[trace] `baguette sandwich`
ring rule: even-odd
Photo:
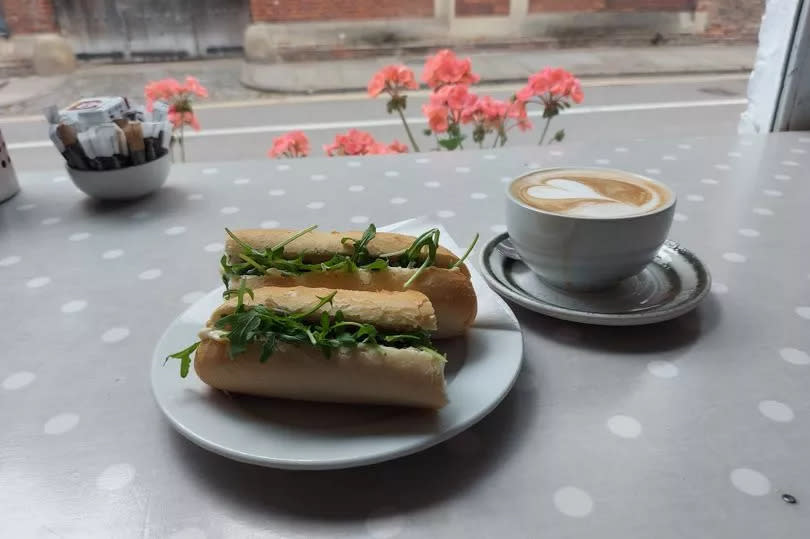
[[[444,375],[445,358],[432,345],[429,332],[436,329],[436,317],[430,302],[424,294],[415,291],[397,292],[369,292],[300,287],[267,287],[250,291],[243,282],[238,290],[231,290],[231,298],[215,310],[195,344],[167,358],[180,359],[181,376],[187,376],[192,362],[199,378],[208,385],[221,390],[258,396],[329,402],[399,405],[433,409],[441,408],[447,403]]]
[[[431,229],[417,237],[391,233],[377,233],[373,223],[365,231],[335,232],[328,233],[314,230],[315,226],[299,231],[280,229],[261,229],[227,230],[225,253],[221,260],[221,270],[226,287],[234,287],[245,278],[249,287],[278,286],[309,286],[364,291],[392,291],[415,290],[427,296],[435,309],[438,327],[434,336],[438,338],[461,335],[472,323],[477,313],[477,298],[464,260],[474,246],[477,236],[461,259],[439,244],[439,230]]]

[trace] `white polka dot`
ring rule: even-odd
[[[688,201],[698,202],[702,202],[706,199],[701,195],[697,194],[690,194],[686,197]]]
[[[30,204],[25,204],[17,206],[16,209],[19,211],[29,211],[37,207],[36,206],[35,204],[28,203]]]
[[[207,175],[211,175],[218,174],[219,170],[216,168],[211,167],[209,168],[205,168],[202,170],[202,174]]]
[[[207,539],[205,532],[198,528],[191,527],[193,528],[185,528],[177,531],[168,536],[168,539]]]
[[[389,507],[385,507],[373,511],[366,520],[366,527],[369,534],[373,539],[392,539],[400,535],[407,524],[407,517],[396,514],[396,510]]]
[[[352,185],[347,189],[351,192],[360,192],[365,190],[365,187],[362,185]]]
[[[134,467],[129,464],[124,463],[112,465],[108,467],[97,477],[96,484],[99,489],[111,491],[120,489],[126,486],[134,479],[135,473]]]
[[[789,160],[786,160],[781,162],[781,164],[785,166],[791,166],[791,167],[795,166],[799,166],[799,163],[794,161]]]
[[[728,152],[727,154],[729,157],[738,158],[742,157],[742,153],[735,151],[730,151],[732,152]]]
[[[397,177],[401,174],[397,171],[393,171],[391,170],[384,172],[384,174],[387,177]]]
[[[39,288],[45,286],[51,282],[51,278],[46,276],[40,276],[31,279],[26,282],[26,286],[29,288]]]
[[[309,178],[313,181],[323,181],[327,179],[327,176],[323,174],[312,174]]]
[[[772,197],[780,197],[784,194],[781,191],[772,189],[766,189],[762,192],[766,195]]]
[[[362,163],[358,161],[352,161],[347,161],[346,164],[347,166],[355,168],[363,166],[362,165]]]
[[[738,230],[738,232],[741,236],[748,237],[758,237],[760,236],[760,232],[754,229],[748,228],[743,228]]]
[[[227,215],[234,214],[240,211],[238,207],[232,206],[229,206],[221,208],[220,212]]]
[[[677,157],[673,155],[665,155],[660,159],[668,161],[673,161],[677,160]]]
[[[130,330],[125,327],[112,327],[104,332],[101,336],[102,342],[111,344],[119,342],[125,339],[130,335]]]
[[[762,208],[758,207],[753,209],[753,212],[756,214],[766,216],[770,216],[774,214],[775,213],[771,210],[767,208]]]
[[[554,504],[558,511],[568,516],[580,518],[589,515],[593,509],[593,501],[590,495],[583,490],[572,486],[566,486],[559,489],[554,493],[553,500]]]
[[[500,234],[501,233],[506,232],[507,229],[505,224],[496,224],[489,227],[492,232]]]
[[[715,185],[719,183],[717,180],[709,178],[705,178],[700,180],[702,184],[703,183],[709,185]]]
[[[622,438],[635,438],[639,437],[642,431],[642,426],[639,421],[632,417],[624,415],[617,415],[610,417],[607,421],[606,426],[613,434]]]
[[[606,165],[610,164],[610,159],[600,158],[598,160],[597,158],[594,162],[599,165]]]
[[[306,207],[310,209],[322,209],[325,205],[325,203],[320,201],[314,201],[307,204]]]
[[[535,162],[531,162],[524,165],[528,168],[532,169],[536,169],[540,168],[540,164],[539,164]]]
[[[625,147],[616,147],[614,150],[615,152],[620,153],[625,153],[629,151],[629,149]]]
[[[183,303],[190,304],[194,303],[206,295],[205,292],[199,291],[193,291],[187,293],[183,295],[181,299]]]
[[[470,198],[476,200],[482,200],[487,198],[488,196],[487,194],[479,192],[474,192],[470,194]]]
[[[266,220],[268,221],[263,221],[260,223],[260,227],[266,229],[270,229],[279,227],[280,223],[278,221],[272,220]]]
[[[286,191],[283,189],[272,189],[267,193],[271,196],[282,196],[286,194]]]
[[[505,177],[501,177],[500,180],[503,183],[507,183],[511,182],[513,178],[509,176],[503,176]]]
[[[750,140],[744,139],[746,140],[740,140],[739,143],[744,146],[749,146],[753,145],[753,142]]]
[[[131,216],[132,219],[138,220],[142,220],[150,216],[150,213],[146,211],[138,211]]]
[[[758,404],[759,411],[767,418],[777,422],[783,423],[790,422],[794,419],[794,411],[787,405],[779,401],[765,400]]]
[[[350,218],[350,222],[354,223],[359,224],[367,223],[370,219],[366,216],[354,216]]]
[[[672,362],[664,360],[653,360],[648,363],[647,366],[648,371],[653,375],[660,378],[673,378],[679,375],[679,368]]]
[[[251,182],[251,178],[237,178],[232,182],[236,185],[245,185]]]
[[[200,193],[192,193],[187,196],[187,200],[194,201],[201,200],[205,197]]]
[[[155,268],[149,269],[142,272],[137,277],[142,280],[151,280],[159,278],[162,274],[162,270]]]
[[[729,292],[728,286],[722,283],[714,281],[711,286],[711,290],[713,293],[721,295],[726,294]]]
[[[225,246],[221,243],[210,243],[206,245],[205,245],[203,249],[207,252],[216,252],[218,253],[223,251]]]
[[[454,212],[450,210],[441,210],[437,212],[437,215],[442,218],[450,218],[455,216],[455,212]]]
[[[497,155],[495,154],[485,154],[481,157],[486,160],[493,160],[497,159]]]
[[[810,306],[798,306],[800,307],[796,307],[795,311],[798,316],[802,318],[810,320]]]
[[[47,226],[56,224],[60,222],[62,218],[55,217],[52,217],[44,219],[41,222],[42,225],[46,225]]]
[[[18,263],[23,259],[19,256],[15,255],[11,255],[0,259],[0,267],[7,267]]]
[[[165,229],[164,233],[168,235],[178,235],[182,234],[187,231],[186,227],[182,226],[174,226],[169,228]]]
[[[60,183],[65,182],[69,179],[65,176],[56,176],[58,177],[54,177],[52,180],[53,183]]]
[[[69,241],[75,242],[79,242],[88,239],[91,235],[92,234],[86,232],[83,232],[79,233],[75,233],[69,236]]]
[[[646,173],[656,175],[661,173],[661,170],[657,168],[649,168],[645,169],[645,171]]]
[[[715,164],[714,167],[719,170],[728,170],[731,168],[730,165],[726,164]]]
[[[114,249],[106,251],[101,255],[103,259],[109,260],[121,257],[124,253],[124,251],[120,249]]]
[[[738,490],[746,494],[753,496],[762,496],[769,493],[771,487],[769,479],[759,472],[748,468],[736,468],[730,474],[730,479],[734,487]]]
[[[87,305],[87,301],[83,300],[73,300],[63,304],[60,309],[62,313],[69,314],[79,312],[85,309]]]
[[[692,146],[688,144],[679,144],[676,146],[680,149],[684,150],[688,150],[692,148]]]
[[[65,433],[73,429],[78,425],[80,418],[78,415],[71,413],[63,413],[50,418],[43,426],[43,433],[51,435],[57,435]]]
[[[807,153],[806,150],[805,150],[801,148],[792,148],[791,147],[790,152],[798,154],[803,154]]]
[[[399,205],[407,203],[407,199],[402,197],[393,197],[395,198],[391,198],[389,202],[392,204]]]
[[[673,217],[674,220],[679,222],[683,222],[688,220],[688,216],[682,213],[676,212]]]
[[[468,167],[460,166],[455,168],[455,172],[460,173],[468,173],[470,172],[470,168]]]
[[[789,175],[785,174],[776,174],[775,173],[774,178],[781,181],[789,181],[793,178]]]
[[[432,188],[438,188],[441,186],[440,182],[436,181],[429,181],[424,183],[425,187]]]
[[[3,380],[2,385],[5,390],[17,390],[29,385],[35,380],[36,376],[34,373],[26,371],[21,371],[10,375]]]
[[[431,159],[425,157],[421,157],[416,159],[415,158],[415,162],[419,164],[423,164],[430,163]]]
[[[810,365],[810,354],[802,350],[794,348],[782,348],[779,352],[783,360],[794,365]]]
[[[279,171],[287,171],[291,169],[291,166],[287,164],[280,164],[276,166],[276,170]]]
[[[549,151],[549,154],[553,156],[561,156],[565,153],[563,151],[559,150],[553,150]]]
[[[732,252],[727,252],[722,255],[723,259],[730,262],[737,263],[741,263],[746,262],[747,258],[743,255],[738,253]]]

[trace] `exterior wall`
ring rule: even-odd
[[[509,15],[510,11],[510,0],[455,0],[455,16],[459,17],[470,16],[481,16],[504,15]]]
[[[52,0],[0,0],[2,5],[7,25],[11,35],[27,34],[43,32],[55,32],[57,29]]]
[[[403,18],[434,17],[434,0],[409,0],[405,1],[387,0],[251,0],[250,5],[252,16],[254,22],[291,22],[393,18]]]
[[[707,22],[706,35],[716,37],[751,37],[756,36],[759,30],[761,19],[764,12],[765,0],[697,0],[697,11],[707,13]]]

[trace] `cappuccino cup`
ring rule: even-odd
[[[607,288],[642,271],[653,259],[667,237],[673,218],[676,200],[675,193],[661,182],[617,169],[584,168],[560,168],[536,170],[515,178],[507,187],[506,225],[510,238],[522,260],[544,281],[559,288],[574,290],[597,290]]]

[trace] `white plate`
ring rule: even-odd
[[[437,341],[439,348],[448,354],[447,375],[449,404],[437,413],[390,407],[323,404],[238,396],[230,397],[205,385],[191,369],[187,379],[180,378],[177,360],[172,360],[164,366],[164,358],[195,341],[199,330],[212,312],[221,302],[221,289],[214,290],[198,301],[171,323],[154,350],[151,371],[153,392],[159,406],[174,427],[183,435],[203,448],[236,460],[269,467],[292,469],[335,469],[367,465],[411,454],[439,443],[466,429],[492,411],[509,391],[518,375],[523,353],[522,338],[516,318],[507,305],[484,284],[480,276],[473,271],[473,283],[479,298],[479,312],[475,324],[464,338]],[[415,235],[437,224],[422,219],[414,219],[385,229]],[[442,228],[440,242],[454,252],[461,251]]]

